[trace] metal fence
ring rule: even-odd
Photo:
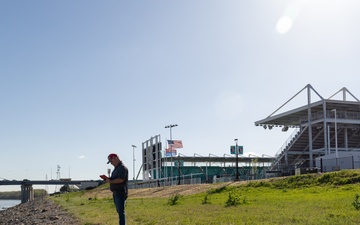
[[[200,178],[198,174],[192,174],[190,175],[186,175],[178,177],[174,177],[164,178],[156,180],[140,181],[129,181],[128,186],[129,189],[134,189],[149,188],[160,187],[177,185],[192,184],[200,184],[202,183],[201,176]]]
[[[347,157],[342,157],[327,159],[320,158],[316,160],[316,166],[321,170],[318,172],[328,172],[341,170],[346,169],[355,169],[360,168],[360,162],[359,157],[349,156],[345,156]]]
[[[157,187],[171,186],[178,185],[197,184],[206,183],[215,183],[228,182],[232,182],[235,180],[235,176],[228,176],[220,177],[214,176],[213,179],[204,181],[201,176],[204,174],[192,174],[190,175],[185,175],[178,177],[174,177],[164,178],[156,180],[140,181],[129,181],[128,186],[129,190],[130,189],[152,188]],[[253,175],[246,176],[246,179],[241,178],[240,180],[250,180],[261,179],[265,178],[265,176],[257,177]]]

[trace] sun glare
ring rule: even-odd
[[[306,6],[309,2],[309,0],[295,0],[291,2],[290,2],[285,9],[284,13],[277,22],[276,27],[276,31],[280,34],[285,34],[290,31],[290,30],[293,26],[295,20],[300,14],[304,6]]]
[[[276,29],[278,33],[283,34],[287,33],[292,27],[293,25],[293,19],[288,16],[282,16],[278,21],[276,25]]]

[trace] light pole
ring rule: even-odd
[[[335,130],[335,145],[336,161],[336,165],[338,168],[338,145],[337,130],[337,116],[336,109],[334,109],[330,111],[334,112],[334,116]]]
[[[178,126],[177,124],[172,124],[165,126],[165,128],[169,128],[170,130],[170,140],[172,140],[172,128]],[[171,161],[171,179],[173,176],[173,168],[172,153],[172,145],[170,145],[170,149]]]
[[[238,164],[238,139],[234,139],[234,140],[236,143],[235,149],[236,155],[236,174],[235,181],[239,181],[239,177]]]
[[[178,185],[182,184],[180,182],[180,160],[178,160]],[[178,155],[178,157],[179,157],[179,156]]]
[[[206,174],[205,179],[206,184],[208,181],[208,165],[207,167],[208,163],[206,160],[206,165],[205,176]]]
[[[135,181],[135,148],[138,146],[132,145],[133,149],[133,181]]]

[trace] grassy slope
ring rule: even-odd
[[[128,224],[233,224],[360,224],[360,212],[352,205],[355,195],[360,193],[360,170],[348,170],[330,173],[295,176],[287,177],[283,179],[272,179],[259,181],[227,183],[212,185],[193,185],[155,188],[151,189],[131,190],[126,209]],[[83,224],[116,224],[117,216],[110,192],[106,184],[94,190],[66,194],[53,197],[52,198],[70,212],[80,218]],[[229,200],[237,202],[237,206],[225,206]],[[176,202],[176,196],[180,198]],[[168,202],[177,203],[172,205]]]

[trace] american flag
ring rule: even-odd
[[[174,148],[183,148],[183,145],[181,140],[168,140],[168,144],[172,146]]]
[[[166,155],[168,157],[172,156],[176,156],[177,154],[177,150],[175,149],[171,149],[170,151],[170,148],[166,148],[168,149],[165,149]]]
[[[167,148],[166,151],[166,153],[168,153],[172,152],[176,154],[177,152],[177,150],[173,148],[170,150],[170,148]]]

